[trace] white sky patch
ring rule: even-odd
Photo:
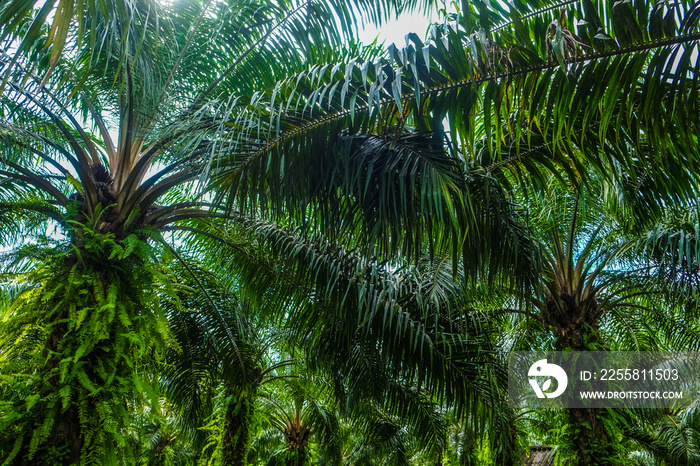
[[[400,15],[398,19],[393,19],[385,23],[381,26],[370,24],[365,25],[364,30],[360,31],[360,38],[363,43],[371,43],[375,38],[379,38],[379,42],[384,41],[387,47],[393,43],[399,48],[406,45],[405,37],[408,33],[413,32],[417,34],[421,39],[424,39],[429,25],[438,20],[438,12],[431,10],[428,15],[418,12],[407,13]]]

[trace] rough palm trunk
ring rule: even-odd
[[[302,424],[292,424],[285,429],[284,434],[287,446],[286,466],[304,466],[309,464],[308,444],[310,439],[313,434],[312,430]]]
[[[64,444],[68,444],[69,452],[70,464],[79,464],[80,460],[83,443],[83,438],[81,434],[81,428],[79,419],[75,408],[71,408],[57,419],[53,432],[53,438],[49,444],[54,447]]]
[[[68,445],[68,457],[71,464],[79,464],[83,445],[83,437],[81,433],[81,425],[77,410],[73,405],[64,412],[57,416],[51,435],[47,443],[48,448],[59,448],[63,445]],[[66,325],[58,325],[52,336],[48,338],[45,347],[44,356],[48,361],[44,370],[47,373],[51,373],[58,369],[60,360],[58,356],[59,343],[62,337],[67,331]],[[49,387],[61,386],[58,375],[57,374],[49,379]],[[44,395],[50,394],[45,392]]]
[[[514,466],[519,462],[519,458],[517,454],[517,434],[514,428],[510,428],[500,436],[497,437],[494,446],[495,455],[494,464],[501,466]]]
[[[225,424],[223,436],[223,460],[222,464],[226,466],[245,466],[246,460],[250,438],[250,433],[251,421],[254,410],[252,402],[254,394],[245,392],[247,390],[243,390],[231,395],[233,400],[228,404],[225,416]]]
[[[555,348],[559,351],[578,351],[607,350],[600,340],[600,313],[596,302],[589,303],[588,307],[583,310],[574,297],[566,293],[562,293],[559,301],[563,306],[557,303],[551,298],[547,300],[547,312],[544,317],[544,321],[553,330],[555,338]],[[569,425],[567,442],[574,451],[578,459],[577,466],[611,466],[622,465],[614,449],[615,440],[608,431],[605,422],[607,412],[603,410],[584,408],[569,408],[565,414]]]
[[[157,299],[153,292],[156,274],[149,264],[150,247],[133,236],[120,243],[111,235],[101,235],[86,226],[76,230],[82,241],[73,243],[73,249],[48,259],[45,266],[36,271],[37,284],[30,292],[19,296],[13,305],[16,311],[3,328],[5,337],[17,335],[7,348],[9,365],[1,369],[20,380],[31,380],[36,397],[14,399],[14,422],[4,430],[16,433],[8,464],[96,464],[113,465],[121,461],[136,461],[133,444],[119,440],[126,436],[132,420],[132,403],[155,406],[158,402],[152,398],[146,399],[145,393],[155,393],[139,373],[144,357],[162,350],[165,339],[163,316],[158,310]],[[35,342],[43,340],[40,359],[44,362],[34,367],[37,358],[28,361],[26,355],[39,350]],[[12,361],[25,361],[25,366]],[[26,331],[32,338],[24,338]]]

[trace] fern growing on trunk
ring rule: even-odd
[[[5,312],[0,334],[0,389],[3,395],[0,407],[0,453],[6,459],[4,464],[89,464],[114,464],[134,457],[133,447],[125,436],[125,427],[131,423],[133,404],[148,404],[156,410],[159,397],[142,369],[162,353],[168,338],[167,322],[159,306],[159,297],[171,287],[166,277],[154,264],[152,247],[133,234],[116,243],[111,234],[98,234],[91,228],[95,225],[83,225],[76,233],[81,239],[79,248],[74,242],[63,253],[51,255],[32,276],[32,281]]]

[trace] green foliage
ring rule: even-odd
[[[295,368],[291,370],[283,371],[270,384],[266,384],[259,393],[257,410],[262,419],[264,429],[259,436],[267,441],[258,443],[247,459],[254,464],[275,464],[293,466],[305,466],[311,464],[312,459],[320,454],[324,461],[333,464],[341,460],[339,429],[340,424],[336,402],[330,389],[331,385],[319,377],[311,377]]]
[[[235,390],[223,383],[218,389],[211,415],[201,429],[208,433],[207,443],[203,446],[198,466],[211,466],[228,465],[237,466],[244,465],[249,443],[250,430],[254,430],[253,404],[254,391]]]
[[[145,402],[157,410],[158,396],[147,375],[147,366],[163,355],[169,337],[168,326],[158,301],[159,295],[167,294],[171,285],[153,262],[154,250],[134,235],[118,243],[109,235],[97,234],[86,225],[80,228],[81,245],[54,255],[34,270],[26,290],[5,310],[2,325],[2,426],[2,450],[8,464],[42,461],[63,452],[68,444],[71,464],[118,464],[120,458],[133,458],[134,453],[125,436],[125,429],[131,422],[133,407]]]
[[[619,413],[614,410],[588,410],[591,414],[589,422],[581,422],[586,410],[579,410],[569,409],[559,411],[553,414],[555,422],[559,427],[552,429],[549,433],[552,437],[552,441],[558,446],[556,454],[556,464],[567,464],[582,465],[593,464],[592,461],[602,466],[624,465],[628,446],[625,441],[627,418],[624,413]]]
[[[312,454],[288,447],[290,435],[260,434],[269,446],[281,438],[285,446],[270,458],[289,463],[338,460],[338,431],[352,429],[342,458],[350,464],[442,462],[513,464],[521,448],[535,437],[559,444],[559,459],[592,463],[637,461],[624,453],[638,446],[659,463],[696,463],[697,408],[647,417],[639,413],[516,413],[504,406],[503,352],[514,349],[697,349],[698,142],[700,9],[695,1],[464,1],[423,39],[411,33],[404,48],[345,43],[364,16],[378,23],[404,8],[431,4],[430,0],[334,1],[261,0],[181,1],[9,0],[0,4],[0,240],[4,246],[49,233],[54,221],[71,242],[50,252],[44,247],[24,248],[2,288],[0,339],[0,451],[10,463],[243,463],[265,397],[284,405],[317,428]],[[259,387],[282,374],[280,354],[302,355],[308,372],[327,375],[333,387],[317,402],[280,382],[270,394]],[[148,244],[165,233],[185,253],[179,268]],[[285,336],[284,349],[260,343],[274,334]],[[178,450],[172,440],[178,435],[188,438]]]

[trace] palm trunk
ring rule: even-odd
[[[81,425],[77,410],[75,406],[70,406],[66,411],[57,416],[53,427],[51,436],[47,442],[47,446],[52,447],[60,447],[67,444],[69,447],[69,459],[71,465],[76,465],[80,463],[81,453],[83,445],[83,437],[81,431]],[[62,336],[66,333],[66,325],[58,325],[52,336],[48,338],[45,347],[46,349],[44,355],[47,357],[58,350],[58,346]],[[59,367],[60,358],[56,356],[51,356],[44,369],[47,373]],[[45,391],[46,396],[55,387],[62,387],[58,375],[49,379],[49,389]]]
[[[568,414],[569,425],[573,425],[571,443],[578,457],[578,466],[616,466],[622,464],[617,456],[613,446],[614,439],[611,439],[604,422],[606,412],[596,409],[582,408],[580,409],[568,409]]]
[[[588,408],[567,408],[566,418],[569,425],[567,442],[575,453],[578,461],[573,463],[573,457],[567,464],[574,466],[616,466],[622,464],[614,449],[615,440],[608,431],[604,421],[607,411]],[[597,307],[594,303],[587,312],[582,313],[572,297],[563,294],[561,298],[565,305],[564,312],[548,312],[544,321],[555,331],[555,348],[559,351],[582,351],[603,350],[607,349],[600,340],[599,326],[601,317],[597,311]],[[553,307],[551,301],[548,307]]]
[[[519,458],[517,455],[517,435],[514,428],[511,428],[504,432],[502,436],[497,437],[494,446],[495,453],[494,464],[500,466],[514,466],[519,463]]]
[[[245,466],[247,453],[250,439],[250,424],[254,410],[252,402],[254,397],[252,393],[248,393],[243,389],[238,394],[237,399],[234,397],[228,405],[226,410],[223,440],[223,460],[222,464],[226,466]]]
[[[310,438],[313,434],[313,431],[304,425],[298,424],[300,425],[292,425],[287,428],[284,433],[287,446],[287,452],[285,464],[287,466],[305,466],[309,464],[308,443]]]
[[[131,403],[145,403],[143,386],[146,382],[139,379],[138,368],[142,360],[142,348],[129,338],[138,335],[155,349],[165,339],[159,329],[164,327],[159,315],[153,312],[151,288],[154,278],[146,260],[137,253],[126,253],[109,237],[92,233],[85,229],[82,234],[88,241],[74,249],[80,252],[66,255],[62,259],[48,263],[34,294],[18,298],[17,329],[22,330],[31,325],[42,325],[46,330],[42,356],[45,363],[35,371],[41,376],[36,391],[41,400],[30,405],[26,399],[16,401],[21,418],[17,428],[22,445],[17,447],[18,453],[8,461],[12,464],[36,464],[41,461],[52,464],[73,465],[85,463],[103,464],[106,458],[118,457],[131,458],[135,451],[129,440],[121,445],[117,438],[124,436],[131,423]],[[35,369],[30,367],[13,370],[12,375]],[[27,315],[33,318],[30,325]]]

